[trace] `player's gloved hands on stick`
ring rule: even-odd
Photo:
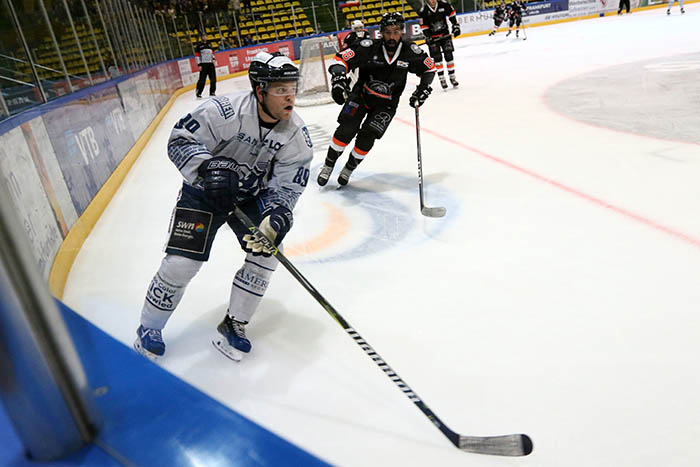
[[[461,30],[458,24],[457,25],[453,25],[452,30],[452,35],[455,37],[459,36],[461,34]]]
[[[285,207],[280,206],[269,211],[268,215],[262,220],[258,228],[275,246],[279,245],[292,226],[293,222],[292,212]],[[255,256],[261,255],[266,256],[271,256],[273,251],[272,249],[265,246],[264,242],[259,240],[254,234],[247,234],[243,236],[243,241],[247,243],[244,248],[245,251],[251,253]]]
[[[235,204],[239,185],[239,178],[234,169],[235,164],[232,160],[225,157],[216,157],[202,163],[199,168],[199,173],[203,180],[202,184],[204,189],[204,194],[207,201],[217,212],[228,212],[232,210]]]
[[[346,96],[350,91],[349,84],[349,78],[343,73],[341,74],[333,74],[331,78],[332,88],[331,92],[333,100],[338,104],[342,106],[345,102]]]
[[[422,106],[429,96],[432,90],[431,86],[423,86],[419,85],[416,89],[411,96],[409,100],[409,105],[414,108]]]

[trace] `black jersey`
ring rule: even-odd
[[[365,39],[345,50],[336,54],[336,62],[331,67],[340,65],[344,66],[346,73],[359,67],[359,76],[352,92],[361,92],[382,99],[391,100],[392,105],[396,106],[405,87],[408,72],[421,76],[427,72],[435,73],[435,61],[430,57],[417,45],[407,39],[403,39],[399,44],[393,56],[390,59],[381,39]]]
[[[362,40],[370,38],[370,35],[368,31],[364,29],[358,32],[353,31],[346,35],[343,41],[343,45],[342,50],[344,50],[359,43]]]
[[[494,11],[494,19],[503,20],[504,17],[505,19],[506,11],[506,6],[502,4],[498,4],[495,8]]]
[[[214,63],[214,49],[208,41],[199,42],[196,48],[195,55],[198,64],[209,63]]]
[[[419,13],[422,33],[427,37],[429,36],[433,39],[438,39],[442,37],[451,35],[447,23],[448,18],[454,27],[457,23],[456,12],[452,6],[445,1],[438,0],[434,10],[426,1]]]
[[[509,9],[508,13],[510,17],[521,17],[526,8],[525,2],[518,0],[515,1],[509,5]]]

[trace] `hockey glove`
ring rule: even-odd
[[[234,208],[239,185],[239,179],[238,174],[234,171],[235,164],[232,160],[225,157],[216,157],[204,162],[199,168],[199,173],[203,180],[204,195],[208,203],[213,207],[216,212],[228,212]]]
[[[349,83],[350,79],[344,74],[333,74],[331,78],[332,88],[331,92],[333,100],[338,104],[342,106],[345,102],[346,96],[350,91]]]
[[[267,216],[263,218],[258,228],[275,246],[279,245],[292,226],[293,222],[292,212],[285,207],[280,206],[271,210]],[[262,255],[268,257],[272,255],[273,250],[269,248],[253,234],[247,234],[243,236],[243,240],[246,244],[244,248],[245,251],[251,253],[255,256]]]
[[[422,106],[429,96],[432,90],[431,86],[423,86],[425,87],[419,85],[416,89],[411,96],[409,100],[409,105],[414,108]]]
[[[461,30],[459,25],[457,24],[452,26],[452,34],[454,37],[458,37],[461,33]]]

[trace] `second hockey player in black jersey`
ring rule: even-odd
[[[443,67],[443,53],[451,84],[456,88],[459,84],[455,77],[452,36],[456,37],[461,34],[460,28],[457,22],[455,9],[447,2],[442,0],[427,0],[419,12],[422,32],[429,48],[430,56],[435,60],[437,72],[442,88],[446,90],[448,86],[445,79]],[[451,34],[447,24],[448,20],[452,25],[452,30]]]
[[[359,20],[354,20],[352,24],[352,31],[344,37],[342,51],[352,46],[356,45],[362,40],[370,38],[369,32],[364,28],[364,24]]]
[[[501,3],[496,6],[494,10],[493,16],[494,24],[493,30],[489,34],[490,37],[496,34],[496,32],[504,20],[506,16],[507,10],[506,4],[504,0],[501,0]]]
[[[509,20],[509,29],[506,37],[510,35],[512,31],[514,24],[516,27],[516,38],[519,37],[519,29],[522,22],[522,17],[527,8],[525,2],[521,0],[516,0],[509,5],[507,13]]]
[[[385,13],[380,22],[381,39],[366,39],[336,55],[336,62],[328,68],[332,78],[332,95],[337,104],[344,105],[337,119],[339,125],[333,135],[326,159],[317,179],[320,186],[326,185],[337,161],[346,147],[355,137],[355,145],[337,180],[340,185],[346,185],[353,171],[369,152],[377,139],[383,136],[395,114],[401,95],[405,89],[408,72],[420,76],[420,82],[409,99],[409,105],[416,107],[423,104],[432,90],[430,86],[435,74],[434,61],[420,47],[409,40],[403,39],[404,29],[404,19],[399,13]],[[359,68],[359,79],[350,91],[347,73]]]

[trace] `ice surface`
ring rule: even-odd
[[[435,91],[421,111],[422,145],[427,206],[447,206],[447,217],[429,220],[419,213],[414,117],[407,98],[417,80],[412,79],[393,123],[342,191],[335,188],[339,166],[325,189],[311,181],[295,212],[295,227],[285,240],[289,256],[310,281],[453,430],[470,436],[527,432],[535,442],[533,455],[518,461],[461,453],[451,445],[281,266],[248,330],[254,351],[237,365],[214,350],[209,340],[226,309],[231,280],[243,257],[229,230],[219,232],[210,261],[194,280],[163,335],[169,350],[159,364],[222,402],[333,464],[347,466],[505,466],[699,466],[700,406],[697,362],[700,346],[700,145],[670,134],[644,133],[644,126],[610,127],[605,97],[620,75],[606,72],[620,66],[685,61],[699,50],[700,4],[688,4],[685,15],[666,16],[664,9],[528,29],[528,41],[481,36],[456,40],[456,67],[460,90]],[[133,341],[146,288],[161,259],[170,213],[182,179],[166,157],[165,142],[173,124],[197,104],[191,91],[176,101],[84,246],[71,272],[64,297],[67,304],[127,345]],[[323,160],[339,106],[299,108],[316,142],[312,180]],[[648,119],[650,106],[633,74],[623,74],[616,87],[629,109],[620,118]],[[585,123],[576,108],[554,105],[547,94],[570,83],[586,99],[575,101],[600,121]],[[699,115],[697,102],[676,98],[671,116],[666,105],[655,118],[663,127],[688,125],[679,115]],[[690,79],[681,82],[676,71],[664,71],[670,82],[698,96],[698,67]],[[248,88],[245,77],[220,82],[220,93]],[[638,100],[645,112],[633,113]]]

